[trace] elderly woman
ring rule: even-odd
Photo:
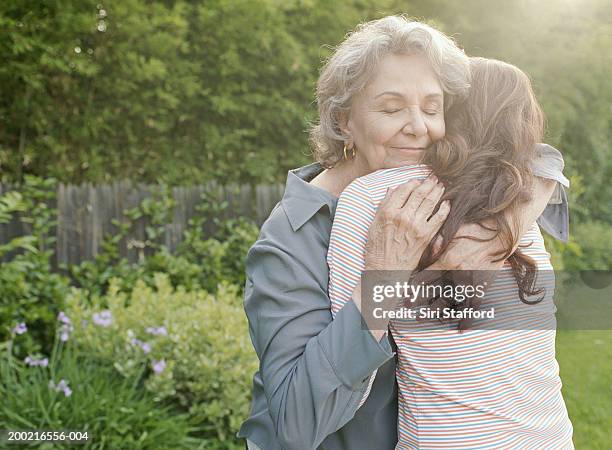
[[[326,64],[320,77],[317,93],[321,123],[312,130],[316,163],[289,172],[284,195],[262,228],[260,237],[247,254],[247,278],[244,303],[252,341],[261,365],[253,380],[253,399],[250,417],[243,424],[237,436],[247,438],[248,449],[393,449],[397,442],[398,393],[395,372],[394,344],[385,331],[367,329],[360,312],[360,295],[357,289],[332,321],[331,306],[328,294],[329,275],[326,256],[338,196],[354,179],[380,169],[417,163],[425,150],[445,135],[444,113],[456,100],[465,96],[469,87],[469,60],[448,37],[430,27],[395,15],[362,25],[342,43]],[[376,219],[371,226],[366,258],[371,257],[370,249],[386,248],[385,259],[376,266],[384,270],[389,260],[395,269],[413,249],[428,245],[448,211],[441,210],[437,224],[417,230],[409,239],[410,247],[387,245],[397,226],[414,225],[413,218],[405,216],[395,224]],[[500,250],[500,243],[460,240],[438,260],[438,265],[480,267]],[[556,183],[538,178],[533,199],[522,211],[522,223],[531,224],[544,209]],[[432,202],[442,186],[435,190],[429,187],[418,192],[425,199]],[[390,112],[397,102],[408,113],[400,120]],[[397,189],[390,198],[402,196],[401,189]],[[370,387],[369,378],[375,371],[376,375]],[[478,229],[469,229],[472,235],[478,235]],[[428,183],[436,184],[434,177]]]

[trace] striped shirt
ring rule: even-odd
[[[396,375],[399,389],[398,406],[398,449],[548,448],[553,449],[571,449],[573,431],[561,393],[561,382],[555,354],[555,308],[549,290],[542,303],[527,305],[519,301],[517,284],[507,262],[492,285],[488,287],[481,309],[490,304],[501,309],[510,305],[514,315],[527,322],[535,317],[551,323],[547,329],[526,326],[522,329],[504,329],[503,323],[493,329],[478,329],[478,319],[469,330],[459,333],[456,322],[418,322],[407,319],[392,319],[388,327],[397,345],[398,361]],[[338,203],[331,235],[328,257],[330,271],[329,290],[333,316],[349,301],[364,268],[364,251],[369,227],[388,187],[398,186],[412,179],[424,179],[431,172],[425,164],[378,171],[354,181],[342,194]],[[534,259],[539,270],[553,271],[538,225],[534,224],[521,240],[520,245],[532,244],[521,251]],[[370,387],[375,376],[375,371],[370,380]],[[368,388],[362,402],[367,398]]]

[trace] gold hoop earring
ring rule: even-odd
[[[347,160],[349,159],[347,152],[347,145],[345,144],[343,149],[344,159]],[[355,146],[350,149],[352,152],[351,158],[355,158],[356,154]]]

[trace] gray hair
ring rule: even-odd
[[[432,27],[400,15],[390,16],[360,24],[337,48],[325,64],[318,80],[316,94],[319,112],[319,123],[310,128],[310,140],[314,157],[324,166],[331,167],[342,158],[343,142],[346,137],[341,132],[338,123],[342,113],[348,113],[354,95],[365,87],[381,59],[390,54],[421,54],[426,57],[440,82],[444,93],[446,111],[455,100],[467,97],[470,79],[469,59],[451,38]]]

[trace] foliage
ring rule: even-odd
[[[170,254],[162,243],[166,227],[172,220],[172,215],[175,204],[170,188],[162,183],[153,191],[151,196],[146,198],[136,207],[124,211],[122,220],[113,219],[112,224],[116,227],[116,232],[106,235],[102,242],[101,249],[92,260],[84,261],[80,264],[61,267],[69,274],[74,285],[85,289],[94,295],[101,295],[105,293],[111,278],[121,279],[122,290],[129,291],[138,279],[150,280],[153,271],[168,271],[176,282],[194,288],[193,283],[199,269],[185,261]],[[138,264],[132,264],[120,254],[120,247],[131,231],[141,221],[147,224],[145,228],[145,240],[141,242],[133,239],[127,243],[128,249],[135,248],[138,253]]]
[[[54,242],[55,210],[51,206],[55,181],[26,176],[26,184],[0,196],[0,224],[20,219],[30,234],[15,238],[0,248],[7,261],[0,267],[1,313],[8,318],[3,332],[8,340],[10,359],[0,362],[6,384],[1,385],[0,393],[14,390],[0,419],[11,425],[21,419],[21,426],[44,425],[54,429],[64,425],[80,429],[86,424],[95,435],[103,434],[107,437],[93,446],[152,448],[149,442],[160,431],[176,442],[171,448],[196,448],[184,446],[199,444],[212,448],[242,448],[233,436],[242,419],[248,414],[250,379],[256,368],[256,361],[248,338],[246,321],[240,300],[246,251],[257,235],[257,226],[243,219],[223,219],[225,205],[202,203],[186,234],[185,244],[177,255],[171,255],[160,241],[172,209],[168,189],[161,188],[163,195],[126,212],[127,222],[117,222],[118,234],[108,236],[97,259],[69,268],[72,279],[52,271],[50,259]],[[135,265],[119,256],[119,244],[137,220],[148,220],[144,249],[153,252]],[[54,335],[70,338],[70,352],[56,357],[57,347],[52,352],[52,369],[57,358],[63,360],[53,372],[25,367],[20,361],[26,356],[48,354]],[[49,390],[47,382],[63,378],[87,390],[61,404],[55,392]],[[72,320],[69,330],[56,330],[56,316],[65,305]],[[215,237],[204,238],[202,227],[211,213],[216,226]],[[120,326],[104,327],[104,319],[96,316],[105,307]],[[168,336],[152,336],[146,326],[168,327]],[[133,350],[146,343],[151,346],[149,357]],[[109,408],[110,393],[116,391],[117,409]],[[198,438],[187,438],[187,423],[193,426]],[[17,403],[19,395],[23,396],[25,409],[22,413]],[[104,419],[89,427],[90,418],[97,415]],[[126,420],[124,414],[139,414],[140,419]],[[69,283],[77,283],[85,289],[69,289]],[[43,411],[46,422],[33,421]],[[242,282],[241,286],[230,286],[226,280]],[[214,295],[201,290],[202,285],[208,287]],[[146,396],[140,392],[141,385],[148,389]],[[176,428],[174,433],[165,433],[168,427]],[[63,413],[66,408],[75,409],[71,414]],[[117,378],[117,371],[126,379]]]
[[[54,198],[55,179],[44,180],[31,176],[25,176],[25,182],[18,191],[9,191],[0,196],[0,224],[9,222],[14,215],[22,224],[26,234],[15,238],[0,247],[0,256],[9,259],[0,266],[0,321],[3,325],[0,329],[0,341],[6,340],[13,326],[25,320],[31,325],[31,333],[21,340],[15,351],[22,356],[27,352],[38,350],[49,350],[53,335],[52,323],[68,291],[68,282],[64,277],[52,270],[51,263],[55,240],[53,233],[56,222],[56,209],[49,207]]]
[[[220,283],[225,282],[240,286],[240,293],[245,283],[245,267],[246,253],[258,236],[259,229],[253,222],[245,218],[223,218],[228,203],[218,203],[210,192],[203,192],[200,203],[196,207],[196,214],[190,219],[182,241],[173,255],[160,241],[165,229],[171,221],[174,204],[168,187],[162,186],[156,197],[147,198],[137,207],[125,212],[126,221],[114,221],[119,232],[105,237],[101,251],[91,260],[65,268],[70,274],[73,284],[87,290],[93,295],[102,295],[106,293],[111,278],[116,278],[122,292],[130,292],[138,279],[150,286],[154,285],[154,273],[159,272],[166,273],[174,287],[181,286],[188,290],[203,289],[214,293]],[[139,246],[139,263],[131,264],[119,254],[119,246],[137,220],[146,220],[151,224],[145,228],[145,242],[134,244]],[[205,237],[204,226],[211,221],[216,229],[211,236]]]
[[[201,271],[199,279],[201,287],[212,293],[222,280],[242,287],[245,283],[245,266],[247,251],[257,238],[259,233],[259,228],[251,221],[243,217],[235,218],[223,218],[227,208],[227,202],[219,202],[211,192],[203,192],[200,203],[196,206],[196,214],[189,222],[189,227],[184,234],[184,239],[178,247],[177,255],[199,266]],[[205,239],[203,235],[204,225],[210,221],[216,230],[211,238]]]
[[[130,376],[121,376],[108,362],[79,351],[70,341],[65,343],[57,339],[49,358],[33,358],[44,363],[34,366],[13,357],[12,350],[13,340],[3,343],[0,356],[0,395],[3,399],[0,411],[0,428],[7,430],[32,430],[36,429],[55,430],[64,429],[87,432],[89,440],[82,448],[88,449],[121,448],[155,449],[162,448],[198,448],[199,440],[188,436],[192,430],[186,414],[180,413],[170,405],[156,401],[153,394],[141,388],[143,373],[148,369],[144,363]],[[56,448],[48,445],[39,448]],[[17,342],[24,337],[18,335]]]
[[[404,13],[432,23],[457,38],[468,54],[502,59],[518,65],[532,77],[535,90],[548,118],[549,130],[547,141],[564,151],[568,173],[583,177],[585,190],[574,217],[582,222],[587,220],[612,221],[612,188],[607,181],[612,173],[612,124],[609,106],[612,100],[612,86],[608,81],[612,61],[611,4],[604,0],[585,0],[562,5],[552,0],[508,2],[481,0],[451,1],[353,0],[347,2],[258,0],[248,1],[213,0],[208,2],[115,0],[104,2],[62,0],[41,3],[10,0],[0,4],[0,25],[4,38],[0,43],[0,116],[4,122],[0,138],[0,182],[20,181],[25,173],[52,176],[70,183],[126,178],[144,182],[199,183],[203,180],[261,182],[282,180],[287,170],[308,161],[307,126],[316,116],[313,93],[321,62],[357,23],[392,13]]]
[[[248,416],[252,374],[257,370],[257,360],[248,337],[246,320],[236,288],[226,284],[221,285],[215,296],[202,291],[187,292],[181,286],[174,291],[166,274],[155,274],[153,289],[139,280],[130,294],[120,293],[118,280],[112,280],[107,296],[94,298],[91,306],[87,306],[82,290],[74,290],[67,300],[67,314],[76,323],[88,322],[84,327],[78,327],[74,334],[75,341],[83,351],[106,361],[127,377],[132,377],[145,363],[151,366],[159,361],[164,361],[165,367],[159,374],[150,373],[144,384],[158,402],[171,399],[188,412],[191,423],[197,427],[197,436],[203,439],[207,448],[239,448],[243,445],[235,441],[234,435],[244,417]],[[97,325],[95,315],[105,310],[110,319],[105,326]]]
[[[17,237],[0,246],[0,257],[5,259],[0,269],[0,341],[7,339],[13,327],[22,322],[30,324],[30,331],[14,350],[21,357],[30,352],[39,350],[48,351],[52,342],[54,318],[62,306],[71,284],[84,289],[91,295],[104,295],[113,277],[122,292],[130,292],[139,280],[153,287],[155,272],[165,272],[174,287],[180,286],[188,290],[203,289],[214,294],[218,285],[224,282],[239,286],[239,293],[244,285],[244,265],[247,251],[257,237],[258,229],[255,224],[243,218],[233,219],[222,219],[226,205],[210,202],[209,194],[204,194],[196,216],[192,218],[183,242],[175,254],[171,254],[161,242],[164,230],[172,218],[173,201],[168,188],[163,185],[157,194],[131,210],[126,211],[126,221],[115,221],[118,232],[105,237],[101,250],[93,260],[63,268],[68,276],[54,270],[53,263],[57,211],[53,206],[56,183],[54,179],[43,179],[27,175],[24,184],[0,196],[0,224],[16,220],[22,223],[26,235]],[[146,219],[150,225],[146,227],[146,237],[143,248],[150,254],[133,265],[119,253],[120,244],[136,221]],[[204,236],[203,226],[212,216],[216,227],[215,233],[209,237]]]
[[[5,173],[20,178],[22,171],[55,176],[66,182],[101,181],[117,176],[153,182],[160,178],[173,183],[206,179],[270,179],[303,158],[299,149],[305,148],[304,119],[313,108],[309,105],[314,61],[303,61],[301,44],[288,32],[279,3],[267,0],[243,1],[212,0],[205,3],[125,0],[104,2],[61,0],[46,3],[7,1],[0,6],[0,23],[5,37],[0,44],[2,99],[0,115],[7,118],[7,130],[0,139],[0,162]]]
[[[612,239],[612,226],[599,222],[587,222],[573,226],[573,241],[579,244],[565,252],[563,257],[564,261],[564,268],[569,271],[590,270],[612,270],[612,253],[610,250]]]

